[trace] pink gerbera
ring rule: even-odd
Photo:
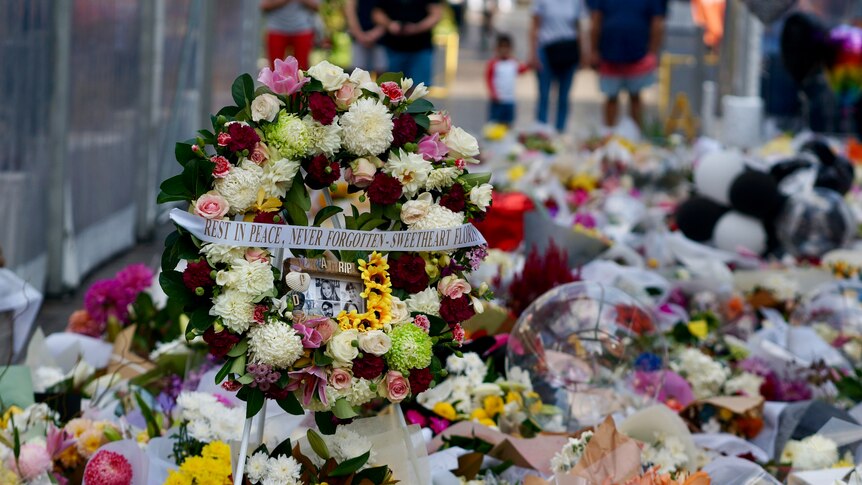
[[[131,483],[133,477],[133,473],[131,465],[127,459],[122,455],[118,453],[105,450],[101,450],[94,455],[87,465],[84,474],[84,482],[90,485],[127,485]]]

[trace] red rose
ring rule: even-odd
[[[429,283],[429,278],[425,270],[425,261],[419,256],[408,254],[404,254],[394,261],[390,259],[390,275],[392,286],[396,288],[401,288],[410,293],[417,293],[426,289]]]
[[[395,178],[389,175],[379,172],[374,177],[374,179],[366,191],[369,198],[373,203],[384,205],[388,205],[396,203],[401,196],[403,188],[400,182]]]
[[[219,358],[223,357],[241,340],[239,336],[230,332],[227,330],[223,330],[220,332],[215,332],[214,327],[209,327],[204,333],[202,337],[209,346],[209,353]]]
[[[261,212],[255,215],[253,222],[257,223],[276,224],[285,224],[285,220],[281,215],[279,211],[275,211],[271,212]],[[279,219],[276,221],[276,217]]]
[[[335,102],[328,95],[318,92],[314,92],[310,94],[308,99],[309,107],[313,119],[324,125],[330,125],[333,121],[337,112],[337,108]]]
[[[215,283],[211,276],[211,272],[212,270],[206,260],[202,259],[197,262],[188,262],[187,266],[182,276],[185,286],[192,291],[195,291],[197,287],[206,288],[214,285]]]
[[[422,369],[414,369],[410,371],[409,380],[411,390],[414,396],[428,389],[433,380],[433,376],[429,368]]]
[[[228,134],[230,135],[230,139],[227,144],[228,150],[235,152],[245,150],[251,151],[260,140],[259,136],[251,126],[236,122],[228,124]]]
[[[466,194],[462,185],[457,183],[449,188],[449,192],[441,196],[440,201],[440,205],[449,209],[454,212],[462,212],[466,207]]]
[[[369,379],[369,380],[377,378],[383,373],[385,366],[385,362],[383,358],[366,352],[362,358],[358,358],[353,361],[353,373],[355,377],[360,378]]]
[[[392,81],[381,83],[380,87],[382,92],[390,99],[393,104],[397,104],[404,99],[404,94],[399,84]]]
[[[445,321],[451,325],[465,321],[471,318],[475,313],[469,296],[465,294],[459,298],[453,299],[444,297],[441,302],[440,315]]]
[[[399,147],[416,140],[418,133],[418,126],[412,116],[404,114],[393,119],[394,126],[393,129],[393,146]]]
[[[310,161],[304,163],[303,166],[307,173],[305,180],[306,185],[310,188],[318,190],[327,187],[340,178],[341,172],[339,164],[334,161],[330,161],[322,154],[316,156]]]

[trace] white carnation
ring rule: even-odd
[[[457,178],[463,171],[454,166],[452,167],[445,167],[433,170],[429,173],[426,185],[426,190],[434,190],[438,191],[452,186]]]
[[[251,103],[252,120],[256,122],[263,120],[270,122],[274,120],[278,114],[280,107],[284,105],[284,103],[274,95],[269,93],[265,93],[256,97]]]
[[[593,436],[593,432],[586,431],[577,438],[569,438],[566,444],[551,460],[551,466],[553,471],[557,473],[564,473],[575,467],[583,455],[587,445]]]
[[[309,115],[304,119],[309,125],[312,143],[312,155],[324,154],[328,157],[333,157],[341,148],[342,142],[341,135],[343,130],[336,118],[330,125],[324,125],[316,121]]]
[[[492,186],[486,183],[473,188],[469,191],[469,198],[470,202],[477,206],[480,210],[484,211],[490,205],[492,198]]]
[[[727,381],[724,386],[724,394],[729,395],[733,395],[741,393],[747,396],[752,397],[760,396],[760,388],[764,381],[764,379],[758,375],[747,372],[743,372],[743,373],[728,380]]]
[[[815,434],[798,441],[794,440],[788,441],[782,453],[780,462],[785,463],[792,463],[793,468],[801,470],[817,470],[831,468],[839,460],[839,456],[837,444],[828,438]]]
[[[264,190],[267,198],[274,197],[279,198],[283,198],[292,185],[295,176],[301,166],[301,162],[280,158],[282,159],[268,162],[264,167],[264,171],[261,182],[261,186]]]
[[[348,81],[349,77],[342,68],[334,65],[329,62],[324,60],[308,69],[307,73],[312,77],[320,81],[326,91],[336,91],[342,87],[344,83]]]
[[[254,317],[254,305],[252,302],[252,297],[245,293],[233,290],[228,290],[218,295],[213,302],[213,306],[209,312],[210,315],[220,317],[224,326],[228,329],[236,333],[241,333],[247,330]]]
[[[342,114],[341,121],[345,148],[351,153],[357,156],[379,155],[388,149],[394,138],[392,133],[393,125],[392,117],[386,106],[371,98],[365,98],[352,103],[347,113]]]
[[[410,295],[405,301],[408,309],[412,312],[421,313],[434,316],[439,316],[440,300],[437,290],[434,288],[426,288],[424,291]]]
[[[390,154],[387,164],[383,167],[383,171],[399,180],[403,188],[403,194],[408,197],[412,197],[417,194],[420,189],[424,188],[429,174],[433,168],[431,162],[425,159],[421,154],[406,152],[399,150]]]
[[[448,146],[455,156],[459,155],[464,158],[471,158],[477,156],[479,152],[478,140],[461,128],[457,127],[452,127],[443,142]]]
[[[460,212],[454,212],[445,207],[435,204],[430,207],[425,217],[415,222],[410,228],[412,230],[438,229],[458,227],[464,223],[464,214]]]
[[[372,354],[376,356],[381,356],[387,353],[391,347],[391,339],[386,333],[380,330],[372,330],[360,333],[358,337],[358,344],[360,349],[364,352]]]
[[[226,263],[232,262],[236,259],[244,257],[245,248],[227,245],[208,243],[204,243],[200,251],[211,264]]]
[[[257,192],[261,185],[263,176],[263,169],[259,166],[249,160],[245,159],[237,166],[232,168],[224,178],[217,179],[215,182],[215,190],[227,200],[230,205],[230,214],[242,213],[249,209],[257,200]]]
[[[275,320],[262,325],[253,327],[249,333],[249,351],[253,362],[266,364],[278,368],[287,368],[303,355],[304,351],[301,338],[293,328],[286,322]]]
[[[301,476],[301,465],[291,456],[282,455],[276,458],[270,458],[267,462],[267,467],[265,483],[269,482],[284,485],[299,485]]]
[[[259,482],[266,477],[268,456],[265,452],[261,451],[254,454],[247,459],[246,470],[248,478],[254,483]]]

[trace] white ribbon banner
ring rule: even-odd
[[[245,222],[225,220],[212,220],[175,208],[170,213],[170,218],[177,224],[190,232],[201,241],[226,245],[248,247],[362,251],[431,251],[448,250],[481,245],[487,242],[475,226],[471,224],[464,224],[454,228],[410,231],[367,231]]]

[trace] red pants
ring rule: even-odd
[[[284,59],[288,54],[292,55],[297,59],[300,69],[309,69],[309,58],[314,42],[314,35],[313,31],[290,34],[273,31],[269,31],[267,40],[268,48],[268,54],[271,66],[275,59]]]

